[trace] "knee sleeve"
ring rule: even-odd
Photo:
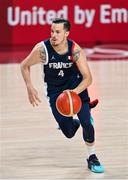
[[[80,119],[81,125],[83,129],[83,137],[84,141],[91,143],[94,142],[94,133],[93,120],[90,113],[89,105],[88,103],[84,103],[83,102],[82,107],[78,115],[79,119]]]
[[[95,139],[94,136],[94,129],[92,125],[88,125],[90,126],[86,126],[86,128],[83,128],[83,137],[84,141],[89,143],[93,143]]]

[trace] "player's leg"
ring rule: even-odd
[[[79,113],[78,112],[78,117],[80,121],[81,125],[83,129],[83,137],[85,142],[92,143],[94,142],[94,132],[95,134],[94,129],[94,127],[92,122],[92,118],[90,112],[90,110],[88,102],[82,102],[82,107]]]
[[[88,168],[92,171],[96,173],[102,173],[104,172],[104,168],[100,163],[95,153],[94,143],[95,141],[95,134],[94,127],[92,121],[92,116],[91,118],[89,103],[87,102],[83,102],[82,107],[79,113],[78,114],[79,119],[81,123],[83,130],[83,138],[87,146],[88,156],[87,160],[88,166]]]
[[[71,117],[66,117],[62,115],[57,111],[55,103],[56,102],[56,98],[50,98],[50,103],[51,109],[55,119],[57,122],[59,126],[59,127],[62,131],[64,135],[68,138],[72,138],[75,134],[80,125],[80,124],[79,120],[75,119],[74,119]]]

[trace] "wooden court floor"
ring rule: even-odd
[[[56,127],[57,125],[48,107],[47,101],[43,93],[43,85],[41,69],[40,65],[34,66],[32,69],[32,77],[34,85],[39,92],[42,102],[39,107],[34,108],[28,103],[26,88],[20,73],[19,64],[0,65],[0,143],[0,179],[3,180],[7,179],[16,180],[22,180],[26,179],[33,180],[101,180],[108,179],[113,180],[117,179],[122,180],[128,179],[128,61],[94,61],[89,63],[93,77],[93,84],[89,87],[89,92],[91,99],[98,98],[99,100],[99,105],[91,111],[95,120],[96,138],[96,151],[99,158],[105,167],[105,174],[95,174],[90,172],[87,168],[85,158],[86,160],[86,148],[82,139],[81,127],[73,139],[66,139],[60,131]]]

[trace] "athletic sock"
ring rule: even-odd
[[[86,145],[87,149],[87,157],[88,159],[91,155],[95,154],[95,146],[93,145],[94,146],[90,146]]]

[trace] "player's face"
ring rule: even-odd
[[[57,46],[64,42],[69,34],[70,33],[65,31],[63,23],[55,24],[54,22],[51,27],[51,42],[53,46]]]

